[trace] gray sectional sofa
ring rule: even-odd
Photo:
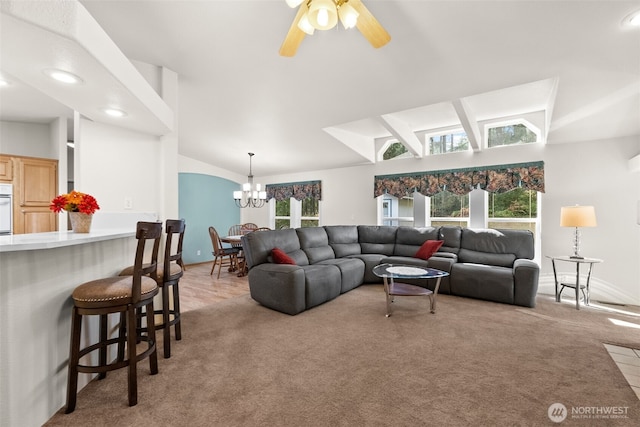
[[[534,261],[534,240],[531,231],[499,229],[466,229],[448,226],[420,228],[384,226],[346,225],[317,227],[254,232],[243,236],[242,242],[246,259],[251,297],[261,304],[272,309],[293,315],[328,301],[362,284],[381,283],[381,279],[372,273],[372,268],[381,263],[392,263],[431,267],[449,272],[451,276],[443,278],[438,292],[534,308],[538,284],[539,267]],[[443,240],[443,246],[430,258],[426,260],[413,257],[426,240]],[[296,264],[275,264],[271,252],[275,247],[282,249]],[[432,289],[436,280],[402,280]]]

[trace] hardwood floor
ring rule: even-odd
[[[181,278],[179,283],[180,289],[180,305],[181,312],[192,310],[216,303],[217,302],[249,293],[248,279],[246,276],[242,277],[237,277],[237,273],[233,272],[228,272],[226,267],[222,269],[219,280],[217,276],[218,271],[217,266],[214,274],[210,275],[211,269],[213,262],[206,262],[206,263],[187,265],[184,274]]]

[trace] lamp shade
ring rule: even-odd
[[[595,211],[594,206],[575,206],[562,207],[561,210],[560,226],[565,227],[593,227],[597,226]]]

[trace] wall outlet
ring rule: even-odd
[[[125,197],[124,202],[124,209],[133,209],[133,205],[132,198],[130,197]]]
[[[201,255],[201,251],[199,250],[197,250],[196,253],[197,256],[200,256]]]

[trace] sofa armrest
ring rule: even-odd
[[[540,268],[534,261],[527,259],[516,259],[513,266],[514,282],[514,304],[527,307],[535,307],[538,286],[539,272]]]
[[[248,277],[251,297],[262,305],[281,312],[294,315],[303,311],[306,309],[305,287],[305,274],[304,269],[297,265],[265,263],[255,266],[249,270]]]

